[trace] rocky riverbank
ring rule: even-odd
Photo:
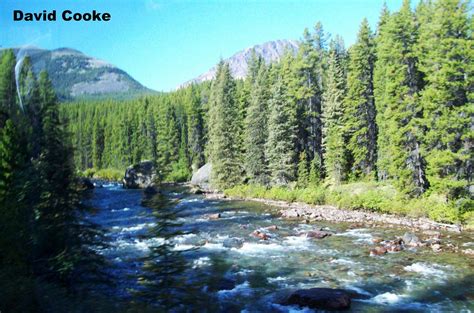
[[[402,216],[357,210],[347,210],[327,205],[310,205],[303,203],[296,202],[290,203],[289,202],[255,198],[250,198],[244,199],[227,197],[221,193],[207,193],[205,198],[212,199],[235,200],[245,200],[259,202],[272,206],[281,207],[280,213],[282,218],[293,219],[301,219],[309,222],[316,221],[326,221],[339,223],[342,222],[351,223],[362,226],[368,226],[399,227],[408,228],[414,230],[433,230],[446,231],[460,233],[462,230],[462,226],[456,225],[439,223],[426,218],[414,218]]]

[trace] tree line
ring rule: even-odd
[[[228,64],[219,62],[215,79],[210,83],[190,86],[174,92],[125,102],[76,103],[63,106],[76,148],[76,164],[83,169],[91,167],[112,167],[121,168],[144,159],[156,160],[162,179],[166,181],[185,180],[200,166],[207,162],[213,163],[212,180],[217,188],[224,189],[241,184],[301,187],[375,181],[393,184],[402,194],[412,198],[437,193],[467,209],[473,204],[469,191],[472,181],[474,140],[473,123],[473,50],[473,17],[469,14],[470,2],[461,0],[421,1],[413,10],[409,1],[405,0],[398,12],[390,12],[384,6],[375,31],[371,30],[367,20],[362,21],[356,42],[347,50],[340,36],[329,37],[320,22],[311,30],[305,30],[297,53],[288,52],[276,63],[267,64],[256,54],[250,62],[247,77],[243,80],[233,79]]]

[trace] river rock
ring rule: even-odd
[[[433,251],[434,252],[440,252],[441,250],[441,245],[439,244],[433,244],[431,247],[431,248]]]
[[[462,250],[462,253],[467,255],[474,256],[474,249],[464,249],[466,250]]]
[[[278,230],[278,226],[276,225],[273,225],[263,228],[267,230],[273,230],[271,231]]]
[[[206,163],[206,164],[197,170],[193,175],[191,179],[191,184],[197,186],[202,190],[210,190],[210,180],[212,168],[212,166],[210,163]]]
[[[239,238],[226,238],[228,239],[224,239],[223,244],[224,247],[227,248],[237,248],[237,249],[242,247],[243,246],[244,240]]]
[[[407,233],[404,234],[402,238],[404,244],[408,246],[415,247],[416,247],[421,245],[421,241],[415,234],[407,232]]]
[[[309,231],[304,235],[309,238],[322,239],[326,237],[331,236],[332,234],[328,232],[316,230],[312,230],[314,231]]]
[[[266,234],[258,230],[255,230],[251,235],[260,239],[265,240],[267,240],[271,237]]]
[[[202,194],[205,192],[202,189],[197,186],[194,186],[190,188],[189,192],[192,194]]]
[[[351,303],[351,299],[349,295],[346,291],[341,289],[321,288],[313,288],[309,289],[304,289],[298,290],[292,293],[285,302],[284,304],[289,305],[297,305],[303,307],[308,307],[313,309],[326,310],[345,310],[350,308]]]
[[[125,175],[123,180],[123,184],[124,188],[135,189],[142,189],[153,186],[156,179],[156,170],[154,165],[152,161],[144,161],[137,164],[131,166],[126,169]]]
[[[80,178],[79,181],[79,188],[82,190],[91,190],[95,188],[95,187],[92,181],[88,178]]]
[[[210,220],[215,220],[221,218],[221,214],[220,213],[216,213],[214,214],[210,214],[206,217]]]
[[[298,218],[300,215],[298,211],[299,210],[293,209],[289,210],[286,210],[282,212],[282,217],[285,218]]]
[[[387,249],[384,247],[377,247],[375,248],[370,250],[370,254],[371,256],[375,256],[382,255],[387,253]]]

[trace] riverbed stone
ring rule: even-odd
[[[242,247],[244,242],[244,240],[239,238],[226,238],[223,242],[223,246],[227,248],[237,248],[237,249]]]
[[[213,214],[209,214],[208,217],[209,220],[215,220],[221,218],[221,214],[220,213],[217,213]]]
[[[154,185],[156,178],[156,169],[152,161],[143,161],[139,163],[131,166],[126,169],[125,175],[123,179],[123,184],[124,188],[133,189],[144,189],[148,187],[152,187]]]
[[[251,235],[260,239],[264,240],[268,240],[270,237],[270,236],[258,230],[255,230]]]
[[[377,247],[375,248],[370,250],[370,255],[373,256],[383,255],[387,253],[388,252],[386,248],[384,247]]]
[[[87,178],[84,177],[79,179],[79,184],[78,184],[80,189],[83,190],[91,190],[95,188],[94,183],[88,178]]]
[[[413,233],[406,232],[403,236],[402,239],[404,244],[408,246],[415,247],[420,246],[421,244],[421,240]]]
[[[325,231],[315,230],[311,230],[313,231],[309,231],[304,235],[308,238],[322,239],[324,238],[333,235],[330,233]]]
[[[298,290],[292,293],[285,302],[284,304],[289,305],[297,305],[303,307],[308,307],[313,309],[326,310],[346,310],[350,308],[351,304],[351,299],[349,295],[346,291],[342,289],[320,288],[313,288],[309,289],[304,289]]]

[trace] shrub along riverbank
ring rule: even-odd
[[[121,182],[124,176],[125,170],[115,169],[111,168],[101,169],[90,168],[85,170],[78,173],[79,176],[82,177],[98,179],[109,181],[114,181]]]
[[[304,188],[274,187],[269,188],[258,185],[239,185],[224,191],[225,196],[248,199],[255,198],[277,200],[292,202],[301,202],[316,205],[332,205],[340,208],[356,210],[364,210],[381,213],[387,213],[403,215],[413,217],[427,217],[437,222],[452,223],[461,223],[470,229],[474,229],[474,213],[468,209],[473,205],[473,200],[449,201],[446,196],[433,193],[420,198],[409,198],[400,193],[392,185],[372,182],[358,182],[334,186],[328,186],[322,185]]]

